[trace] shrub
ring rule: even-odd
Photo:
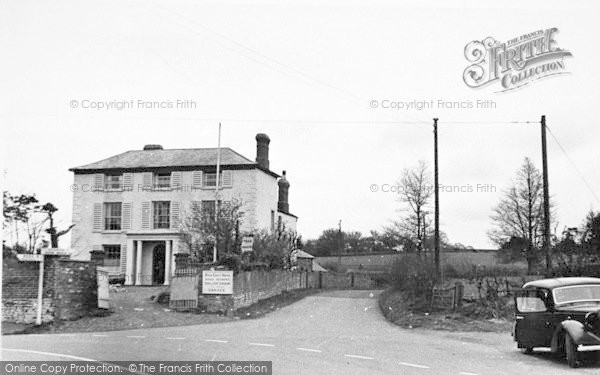
[[[392,267],[390,278],[391,283],[394,288],[408,292],[413,296],[424,296],[427,298],[431,293],[434,286],[438,281],[438,277],[436,271],[435,266],[430,259],[410,256],[403,256],[398,258]]]

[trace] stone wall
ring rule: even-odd
[[[56,319],[65,320],[76,319],[85,315],[97,308],[97,291],[96,264],[89,262],[72,261],[59,256],[45,256],[44,269],[44,279],[42,309],[42,322],[49,322]],[[2,321],[21,323],[34,323],[37,315],[37,303],[39,262],[22,262],[12,258],[4,258],[3,263],[2,292]]]

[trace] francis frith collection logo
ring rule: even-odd
[[[566,69],[564,59],[573,55],[569,51],[559,48],[555,39],[558,29],[554,28],[539,30],[511,39],[506,42],[500,42],[491,37],[486,38],[480,41],[473,41],[466,45],[464,52],[466,58],[471,64],[464,70],[463,79],[466,85],[472,88],[477,88],[496,83],[502,87],[497,92],[507,91],[522,87],[539,79],[568,73]]]

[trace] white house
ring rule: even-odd
[[[103,250],[105,254],[105,265],[111,274],[124,274],[128,285],[168,284],[174,269],[174,254],[180,251],[188,251],[179,246],[178,224],[181,216],[195,203],[208,208],[215,206],[217,148],[183,149],[164,149],[159,145],[146,145],[143,149],[130,151],[90,164],[70,169],[74,174],[72,249],[84,259],[89,259],[90,250]],[[292,230],[296,229],[297,217],[289,212],[288,195],[289,184],[283,171],[282,177],[269,169],[269,136],[260,133],[256,136],[257,150],[256,161],[252,161],[229,148],[220,148],[220,179],[219,200],[225,202],[240,198],[243,203],[244,218],[240,230],[245,231],[264,228],[273,230],[283,225]]]

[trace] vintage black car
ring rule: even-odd
[[[565,356],[570,367],[578,367],[581,351],[600,350],[600,278],[580,277],[566,277],[564,278],[543,279],[529,282],[523,285],[522,289],[515,293],[516,320],[514,330],[514,338],[518,346],[526,353],[531,353],[534,348],[549,347],[551,351]]]

